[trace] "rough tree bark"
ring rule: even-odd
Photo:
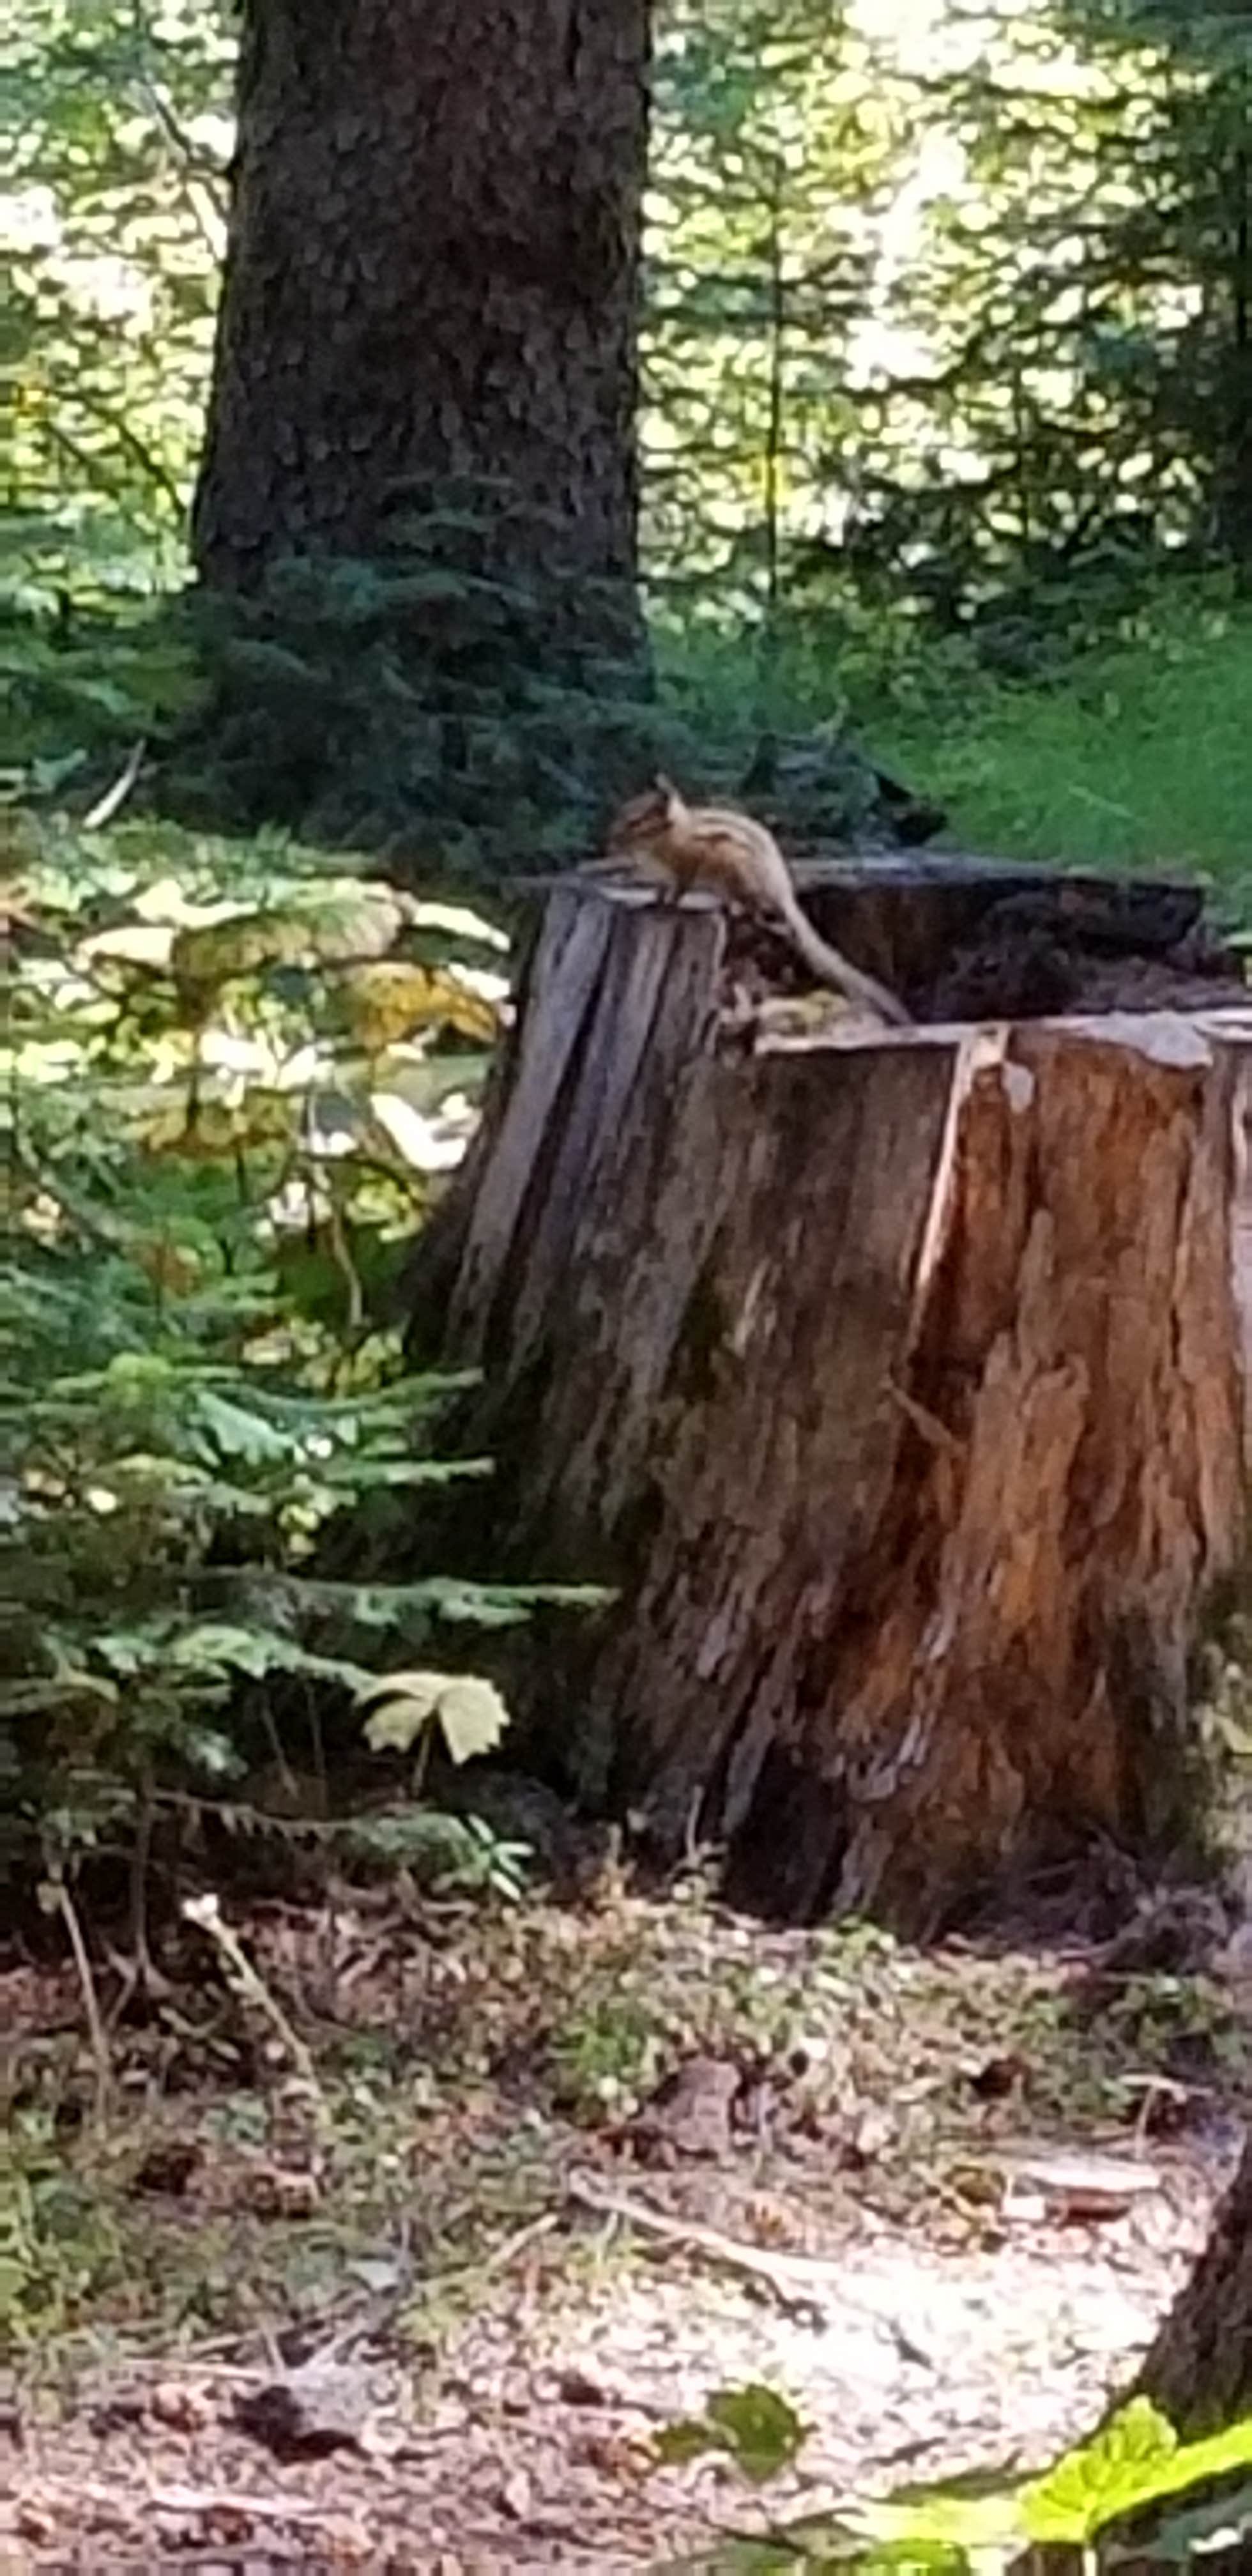
[[[1249,2136],[1237,2175],[1218,2215],[1203,2257],[1172,2308],[1144,2365],[1138,2384],[1185,2434],[1194,2437],[1219,2429],[1252,2411],[1252,2140]]]
[[[587,1800],[640,1812],[665,1851],[691,1833],[730,1843],[732,1892],[791,1915],[870,1907],[905,1929],[929,1929],[980,1885],[1095,1828],[1149,1850],[1184,1821],[1185,1666],[1200,1602],[1237,1553],[1242,1487],[1239,1323],[1232,1279],[1233,1123],[1239,1051],[1178,1015],[919,1029],[903,1037],[771,1042],[746,1055],[718,1024],[727,982],[725,915],[693,905],[677,912],[566,888],[552,898],[523,980],[516,1034],[471,1168],[428,1249],[427,1297],[446,1316],[441,1355],[486,1369],[465,1426],[500,1462],[490,1519],[476,1506],[479,1563],[619,1586],[619,1605],[592,1627],[546,1638],[541,1708]],[[971,885],[950,865],[912,895],[887,871],[805,898],[820,926],[861,963],[890,976],[911,941],[943,950]]]
[[[241,54],[235,186],[207,438],[193,521],[199,571],[218,588],[248,587],[272,557],[318,549],[368,554],[388,494],[399,478],[508,476],[511,502],[556,513],[565,557],[586,574],[630,586],[635,564],[635,346],[640,212],[646,149],[646,0],[251,0]]]

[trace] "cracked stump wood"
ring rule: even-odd
[[[553,1619],[520,1661],[521,1712],[588,1802],[641,1815],[664,1853],[693,1836],[727,1843],[732,1894],[789,1916],[868,1908],[903,1928],[931,1928],[979,1888],[1102,1830],[1146,1854],[1166,1847],[1186,1820],[1186,1663],[1206,1594],[1238,1554],[1242,1498],[1242,1373],[1232,1250],[1238,1038],[1175,1015],[855,1034],[745,1055],[718,1028],[732,926],[713,908],[669,909],[566,885],[550,896],[521,981],[517,1022],[473,1153],[430,1238],[418,1314],[441,1316],[440,1356],[484,1369],[464,1426],[499,1462],[493,1490],[473,1503],[474,1570],[617,1585],[617,1604],[593,1621]],[[875,973],[892,973],[882,885],[863,914],[809,900],[820,927]]]

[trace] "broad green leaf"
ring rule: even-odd
[[[1252,2468],[1252,2416],[1206,2439],[1181,2445],[1166,2422],[1145,2399],[1135,2399],[1088,2449],[1094,2453],[1111,2436],[1114,2450],[1103,2469],[1085,2470],[1082,2483],[1069,2501],[1063,2481],[1072,2461],[1064,2461],[1040,2484],[1046,2491],[1061,2483],[1060,2499],[1047,2493],[1040,2518],[1047,2517],[1047,2537],[1055,2536],[1067,2510],[1074,2516],[1067,2537],[1085,2510],[1085,2537],[1094,2538],[1105,2525],[1218,2478],[1226,2478]],[[1115,2449],[1119,2437],[1125,2444],[1119,2467]],[[1036,2502],[1029,2506],[1034,2537],[1034,2517],[1039,2508]],[[1086,2449],[1071,2457],[1081,2462],[1088,2456]]]
[[[916,2548],[960,2551],[975,2556],[1007,2557],[1017,2552],[1028,2538],[1019,2493],[1011,2490],[980,2498],[936,2488],[930,2496],[902,2505],[890,2499],[845,2502],[842,2511],[847,2524],[877,2548],[884,2548],[908,2558]]]
[[[1178,2439],[1167,2419],[1144,2397],[1136,2397],[1089,2442],[1069,2452],[1043,2476],[1023,2489],[1020,2500],[1027,2534],[1036,2541],[1082,2545],[1105,2522],[1161,2489],[1154,2482],[1166,2463],[1178,2464]]]
[[[806,2438],[807,2428],[786,2400],[764,2385],[753,2384],[719,2392],[709,2399],[704,2418],[679,2421],[663,2429],[656,2439],[657,2456],[668,2462],[686,2462],[711,2450],[729,2451],[745,2476],[763,2484],[791,2463]]]

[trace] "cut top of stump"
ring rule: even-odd
[[[852,853],[815,850],[797,859],[792,876],[803,907],[823,938],[899,995],[921,1024],[1240,1008],[1250,1001],[1241,960],[1203,920],[1203,888],[1177,876],[1113,875],[968,854]],[[676,904],[635,880],[575,872],[537,881],[534,890],[672,916],[719,913],[725,925],[719,967],[722,1031],[731,1038],[751,1030],[757,1043],[817,1043],[863,1022],[836,995],[813,995],[813,977],[781,930],[696,892]]]

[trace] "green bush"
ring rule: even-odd
[[[229,1823],[250,1821],[249,1781],[264,1754],[292,1789],[317,1774],[310,1827],[329,1830],[324,1718],[345,1712],[359,1748],[361,1708],[399,1662],[372,1723],[373,1740],[403,1751],[439,1727],[455,1759],[486,1748],[504,1719],[486,1685],[456,1696],[457,1671],[411,1670],[449,1631],[525,1618],[527,1595],[473,1583],[320,1580],[317,1553],[335,1516],[350,1514],[372,1564],[430,1486],[484,1472],[482,1460],[440,1458],[430,1436],[448,1381],[404,1375],[388,1310],[402,1253],[466,1134],[505,992],[499,932],[468,911],[420,903],[362,875],[330,875],[295,848],[194,838],[146,821],[96,829],[14,805],[3,810],[15,964],[5,1047],[11,1195],[3,1378],[6,1678],[0,1689],[1,1863],[22,1881],[40,1871],[54,1896],[86,1857],[127,1862],[141,1909],[145,1859],[161,1826],[211,1810]],[[401,1812],[352,1827],[386,1857],[431,1855],[432,1819],[409,1801]],[[464,1822],[444,1819],[437,1857],[486,1885],[509,1872]],[[299,1752],[288,1740],[299,1700]]]

